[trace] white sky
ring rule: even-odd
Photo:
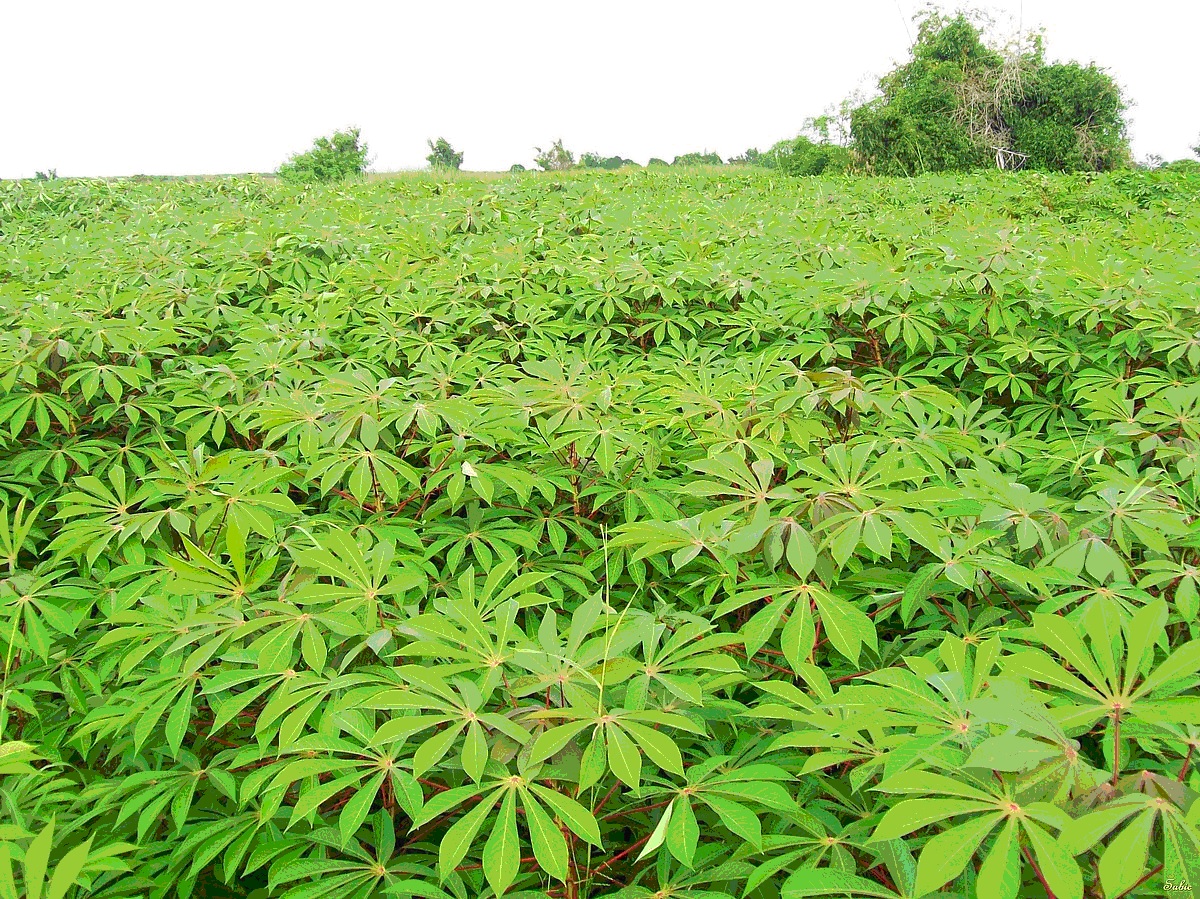
[[[394,1],[158,0],[153,2],[42,0],[0,0],[0,81],[5,93],[0,130],[0,177],[24,177],[53,166],[60,175],[191,174],[272,170],[291,153],[308,148],[315,136],[352,123],[361,127],[378,171],[423,167],[427,138],[443,135],[466,154],[464,169],[506,169],[516,161],[530,166],[534,148],[561,136],[568,148],[645,160],[709,148],[727,157],[796,133],[803,120],[858,89],[871,90],[877,77],[905,55],[919,0],[719,0],[540,0],[398,0]],[[1046,28],[1049,58],[1095,61],[1111,70],[1133,100],[1131,129],[1135,156],[1187,157],[1200,132],[1200,104],[1195,103],[1195,41],[1200,32],[1200,4],[1190,0],[995,0],[987,4],[1001,20]]]

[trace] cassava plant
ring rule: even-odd
[[[800,899],[807,896],[1116,899],[1200,887],[1200,641],[1200,263],[1190,250],[1200,226],[1200,176],[1183,168],[1083,176],[790,180],[764,169],[655,167],[496,180],[431,176],[311,186],[251,178],[149,183],[71,180],[0,184],[0,897],[516,898]]]

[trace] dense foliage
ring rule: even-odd
[[[798,176],[834,175],[845,173],[852,166],[852,154],[849,148],[826,141],[815,141],[803,134],[794,138],[778,142],[768,152],[746,151],[744,161],[774,169],[784,174]]]
[[[317,138],[310,150],[293,156],[279,168],[279,175],[283,180],[294,183],[309,184],[340,181],[365,174],[368,163],[368,147],[361,139],[360,129],[353,128]]]
[[[1200,174],[1177,172],[830,181],[733,168],[469,179],[401,178],[312,189],[247,179],[145,184],[65,181],[0,185],[0,894],[37,896],[534,897],[1120,897],[1200,883],[1194,750],[1199,741],[1200,261],[1190,250],[1200,227]]]
[[[535,162],[543,171],[565,171],[575,167],[575,154],[564,147],[562,139],[556,139],[549,149],[536,148]]]
[[[963,171],[994,166],[997,147],[1025,155],[1025,167],[1048,171],[1109,171],[1129,164],[1131,158],[1126,135],[1125,102],[1112,76],[1093,65],[1073,63],[1046,64],[1040,38],[1026,45],[1001,50],[987,45],[979,28],[964,15],[947,18],[934,12],[923,18],[910,60],[881,79],[879,96],[851,110],[851,129],[855,148],[867,168],[879,174],[904,175],[942,171]]]
[[[597,168],[609,170],[615,170],[625,166],[636,166],[637,164],[634,160],[617,156],[610,156],[606,157],[594,152],[588,152],[581,155],[579,163],[583,168]]]
[[[693,152],[677,155],[673,160],[671,164],[675,166],[691,167],[705,165],[722,165],[723,161],[719,154],[709,151]]]
[[[432,168],[447,170],[459,170],[464,160],[463,152],[455,150],[451,144],[442,136],[434,140],[427,141],[430,151],[426,158]]]

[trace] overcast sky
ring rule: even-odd
[[[423,167],[427,138],[443,135],[466,154],[464,169],[505,169],[561,136],[569,149],[646,159],[708,149],[727,157],[795,134],[803,120],[856,90],[871,91],[877,78],[905,55],[921,0],[857,0],[770,2],[766,0],[591,0],[480,0],[277,2],[273,0],[158,0],[146,3],[51,0],[0,0],[0,82],[6,91],[0,122],[0,177],[29,177],[38,169],[56,168],[60,175],[185,174],[268,171],[320,134],[348,125],[360,125],[378,171]],[[1045,27],[1050,58],[1094,61],[1111,70],[1129,94],[1134,155],[1181,158],[1200,134],[1200,106],[1195,99],[1195,41],[1200,33],[1200,4],[1190,0],[997,0],[987,5],[1002,22]]]

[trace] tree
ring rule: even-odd
[[[575,164],[575,158],[572,152],[564,148],[562,138],[556,140],[550,148],[545,150],[537,146],[536,151],[535,162],[543,171],[562,171],[572,169]]]
[[[718,153],[705,151],[703,152],[694,152],[676,156],[671,164],[675,166],[718,165],[722,165],[723,161]]]
[[[1132,158],[1127,144],[1123,114],[1125,105],[1119,88],[1108,74],[1094,66],[1069,63],[1044,66],[1034,72],[1027,89],[1006,114],[1014,148],[1028,156],[1027,166],[1041,170],[1062,171],[1107,171],[1129,165]]]
[[[749,148],[738,156],[734,156],[727,159],[727,164],[734,165],[768,165],[768,153],[764,153],[756,148]]]
[[[634,166],[638,164],[633,160],[617,156],[602,157],[599,153],[589,152],[581,155],[579,164],[585,168],[596,168],[610,170],[618,169],[624,166]]]
[[[522,164],[518,163],[514,163],[509,170],[510,173],[519,173],[527,171],[526,167]]]
[[[432,168],[437,169],[447,169],[460,170],[463,161],[464,153],[455,150],[449,142],[443,137],[439,137],[436,141],[428,139],[427,143],[431,151],[426,158]]]
[[[802,135],[789,140],[781,141],[774,145],[766,155],[770,160],[770,166],[788,175],[804,176],[842,174],[849,168],[851,163],[851,154],[849,149],[832,143],[814,141]]]
[[[1028,167],[1046,170],[1106,170],[1125,165],[1130,161],[1124,116],[1125,103],[1118,86],[1104,69],[1072,63],[1047,65],[1040,35],[1027,35],[1002,50],[985,43],[982,27],[963,14],[948,18],[934,11],[922,19],[911,59],[880,80],[880,95],[851,109],[850,128],[854,145],[869,169],[879,174],[908,175],[931,171],[962,171],[993,166],[997,148],[1026,154]]]
[[[964,170],[986,166],[992,155],[982,141],[973,139],[966,123],[956,113],[961,86],[1001,67],[1003,58],[984,44],[979,30],[963,15],[947,20],[934,12],[921,21],[911,60],[880,80],[881,95],[851,111],[851,132],[855,145],[877,174],[910,175],[925,171]]]
[[[279,176],[286,181],[300,183],[329,182],[364,175],[368,162],[368,147],[360,138],[360,129],[356,127],[343,131],[336,131],[330,136],[317,138],[309,151],[294,155],[279,168]]]

